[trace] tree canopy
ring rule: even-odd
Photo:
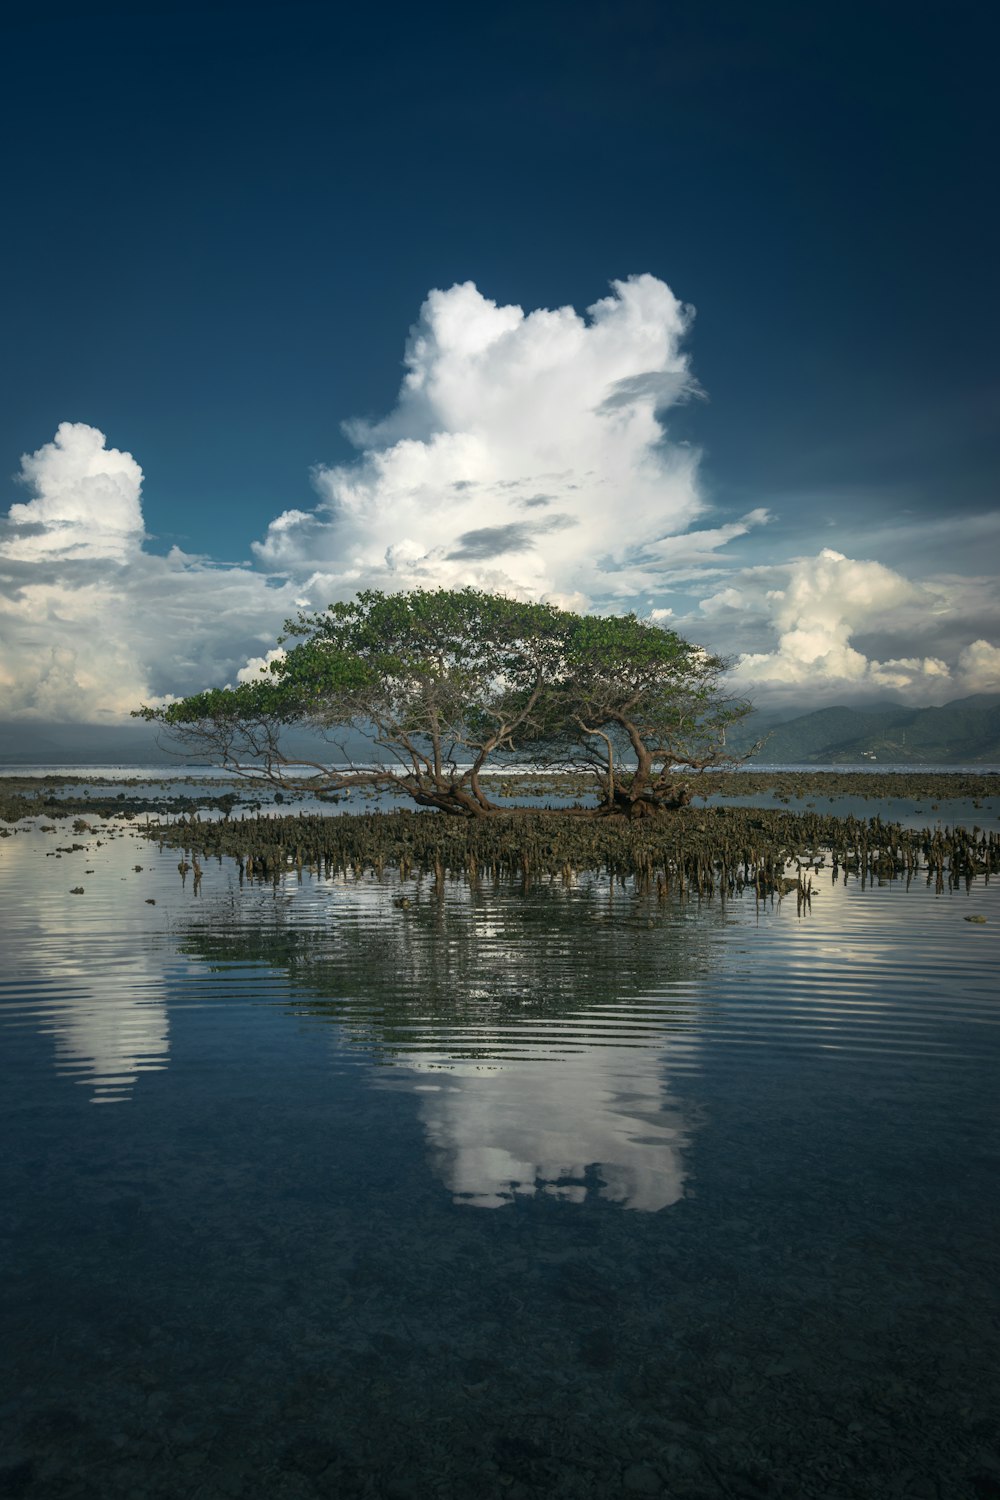
[[[728,699],[721,682],[725,663],[675,634],[634,616],[586,616],[468,588],[389,594],[372,591],[286,623],[282,654],[255,681],[201,692],[162,708],[141,707],[136,715],[161,725],[178,743],[246,776],[263,777],[283,789],[333,793],[360,787],[400,792],[422,805],[472,817],[496,811],[480,779],[490,760],[502,752],[593,774],[600,793],[599,811],[635,815],[677,805],[686,799],[675,768],[697,769],[726,762],[725,730],[749,711],[749,703]],[[287,754],[281,740],[293,726],[319,732],[341,751],[338,765]],[[360,764],[348,758],[343,746],[346,731],[367,735],[373,746],[373,759]]]
[[[592,769],[601,789],[603,811],[622,811],[634,816],[682,804],[690,799],[686,784],[677,780],[677,769],[698,770],[740,759],[726,745],[727,730],[751,711],[750,703],[728,696],[722,684],[726,662],[670,631],[630,614],[625,616],[576,616],[567,627],[563,673],[550,698],[565,743],[564,760],[575,769]],[[559,759],[558,735],[544,747]]]

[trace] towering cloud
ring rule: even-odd
[[[84,423],[61,423],[53,441],[22,458],[21,477],[32,497],[12,506],[0,533],[0,622],[5,648],[0,660],[0,712],[1,716],[100,722],[126,716],[138,703],[232,678],[252,647],[271,645],[284,617],[292,612],[297,591],[293,584],[276,585],[249,569],[218,568],[176,550],[165,558],[143,550],[142,470],[131,454],[107,447],[104,434]]]
[[[621,281],[583,317],[570,307],[529,312],[491,302],[470,282],[428,295],[406,350],[406,373],[395,408],[383,422],[345,424],[361,455],[352,464],[320,469],[315,477],[322,502],[316,512],[288,511],[274,522],[256,552],[263,564],[283,571],[313,564],[344,587],[365,583],[393,587],[467,583],[580,604],[626,598],[654,585],[665,565],[657,544],[688,525],[702,511],[693,450],[668,441],[662,413],[695,389],[682,344],[691,316],[662,281],[646,274]]]
[[[12,559],[104,559],[124,561],[135,554],[143,537],[143,521],[140,502],[142,470],[131,454],[107,448],[104,434],[84,423],[61,422],[54,439],[34,453],[21,456],[21,480],[35,491],[32,500],[12,505],[9,512],[10,532],[4,544],[4,554]]]
[[[713,516],[698,483],[698,453],[669,434],[670,409],[697,392],[683,344],[693,317],[661,280],[643,274],[620,281],[586,312],[499,306],[469,282],[429,293],[407,345],[404,378],[393,409],[383,420],[345,424],[358,453],[352,461],[315,470],[316,507],[283,511],[255,547],[255,566],[225,567],[175,549],[165,558],[145,548],[139,462],[85,423],[62,422],[53,440],[21,459],[22,494],[0,525],[0,716],[98,720],[125,715],[134,705],[253,675],[300,602],[320,607],[365,587],[401,588],[469,585],[601,611],[634,609],[736,659],[736,682],[762,702],[781,694],[803,702],[845,694],[898,692],[926,702],[1000,687],[1000,604],[992,581],[946,574],[914,580],[874,559],[859,560],[828,549],[789,561],[748,567],[770,513],[760,505],[738,518]]]

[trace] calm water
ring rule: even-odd
[[[7,941],[1,984],[3,1293],[0,1495],[95,1500],[129,1497],[425,1497],[662,1495],[680,1500],[771,1497],[979,1499],[1000,1495],[997,1431],[998,883],[940,895],[924,886],[833,884],[827,871],[809,913],[790,904],[657,902],[601,880],[521,889],[312,878],[241,889],[232,865],[210,863],[198,883],[123,822],[80,834],[63,820],[0,840],[0,902]]]
[[[121,765],[85,768],[70,766],[32,767],[0,766],[0,787],[5,779],[51,781],[52,796],[105,800],[116,795],[109,783],[122,785],[121,800],[129,796],[159,800],[177,795],[189,798],[236,790],[240,798],[236,814],[261,807],[280,812],[366,812],[378,808],[390,810],[400,804],[391,795],[367,790],[341,794],[336,804],[319,802],[304,794],[278,796],[264,784],[251,784],[217,768],[187,767],[175,772],[168,768]],[[772,790],[753,794],[694,796],[695,804],[807,810],[866,819],[879,813],[884,821],[919,830],[954,825],[994,827],[1000,815],[1000,798],[988,797],[983,800],[954,796],[938,802],[932,795],[916,802],[903,797],[876,798],[864,793],[839,790],[828,797],[811,790],[789,797]],[[910,766],[868,762],[853,766],[744,766],[746,772],[801,773],[834,772],[839,779],[859,775],[903,773],[923,777],[999,774],[1000,766]],[[558,807],[576,799],[577,793],[560,794],[552,788],[533,793],[522,787],[506,792],[501,775],[484,777],[488,792],[499,802]],[[93,778],[88,782],[79,782],[81,773]],[[220,815],[206,810],[204,817]],[[741,772],[734,772],[734,786]]]

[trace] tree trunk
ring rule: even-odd
[[[598,816],[621,816],[633,820],[650,817],[676,810],[689,804],[692,796],[686,785],[678,782],[655,790],[648,790],[632,782],[627,787],[618,782],[615,786],[612,798],[603,802],[595,811]]]

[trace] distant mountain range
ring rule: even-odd
[[[42,765],[77,767],[136,765],[181,770],[188,764],[205,763],[205,758],[192,753],[171,751],[165,736],[160,733],[164,745],[158,744],[158,730],[152,725],[128,722],[112,725],[43,722],[31,720],[0,722],[0,765],[13,766]],[[289,752],[326,761],[334,758],[332,747],[320,738],[294,733],[285,737],[284,745]],[[371,741],[355,733],[347,737],[348,750],[360,760],[372,758]]]
[[[0,763],[8,766],[29,764],[86,766],[127,764],[177,766],[179,758],[160,749],[152,726],[131,723],[108,725],[45,722],[34,720],[15,720],[0,723]]]
[[[915,764],[1000,764],[1000,693],[970,696],[936,708],[915,708],[887,700],[860,706],[832,706],[801,714],[757,711],[729,739],[735,752],[742,753],[759,737],[765,742],[754,758],[753,764],[864,764],[873,761]],[[153,728],[145,724],[99,725],[10,721],[0,724],[0,763],[8,766],[43,764],[84,767],[106,764],[132,764],[182,768],[185,758],[159,748]],[[331,747],[302,737],[290,749],[328,759]],[[371,759],[371,743],[354,735],[349,749],[360,759]]]
[[[963,764],[1000,763],[1000,694],[977,694],[937,707],[915,708],[889,701],[857,707],[831,706],[782,720],[762,710],[750,717],[730,739],[734,749],[744,751],[759,737],[765,742],[754,758],[754,764],[857,764],[871,761],[920,764]]]

